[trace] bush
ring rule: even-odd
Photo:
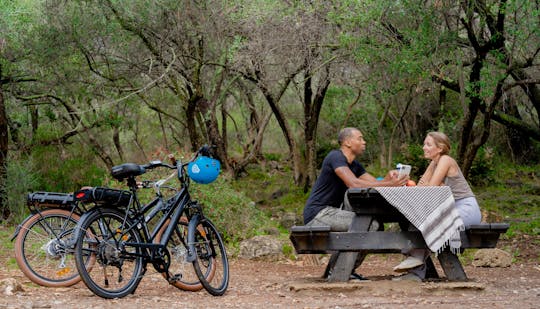
[[[493,152],[491,148],[487,148],[481,147],[478,152],[472,164],[471,168],[469,172],[469,181],[474,185],[485,186],[492,182],[493,182],[494,170],[494,157]]]
[[[227,242],[236,242],[256,235],[263,224],[265,220],[262,212],[256,208],[254,203],[247,198],[243,192],[239,192],[233,189],[227,180],[221,178],[211,184],[207,185],[199,185],[193,182],[190,188],[193,199],[197,200],[203,205],[205,214],[212,220]]]
[[[33,164],[31,160],[19,160],[21,161],[9,160],[7,167],[7,181],[6,186],[8,207],[11,214],[10,221],[15,222],[21,222],[28,213],[29,212],[26,206],[27,193],[35,189],[39,182],[33,170]]]
[[[77,155],[62,155],[61,151],[54,147],[34,147],[32,157],[35,162],[46,162],[46,164],[35,165],[35,173],[43,180],[39,190],[57,192],[71,192],[78,189],[82,186],[95,186],[102,185],[104,181],[104,177],[108,172],[95,163],[96,157],[91,152],[73,146],[69,151],[77,152]]]

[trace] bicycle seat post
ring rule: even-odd
[[[134,192],[137,190],[137,184],[134,176],[129,176],[127,179],[127,184],[131,191]]]

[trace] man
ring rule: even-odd
[[[355,128],[349,127],[341,130],[338,136],[340,148],[332,151],[327,155],[322,164],[321,170],[305,206],[303,213],[305,225],[324,226],[330,226],[332,231],[347,231],[353,220],[355,213],[342,206],[347,188],[362,188],[380,186],[402,186],[406,184],[408,177],[398,179],[396,171],[391,171],[383,180],[378,181],[364,169],[363,165],[355,159],[365,151],[366,145],[362,132]],[[361,275],[357,274],[353,272],[350,279],[364,279]],[[377,229],[374,223],[370,229]]]
[[[305,206],[303,213],[305,225],[323,225],[330,226],[333,231],[347,231],[355,214],[352,211],[341,209],[345,193],[348,188],[363,188],[379,186],[404,186],[409,178],[398,179],[396,171],[391,171],[382,181],[377,181],[375,177],[366,172],[362,164],[357,161],[356,157],[360,155],[365,151],[366,145],[362,132],[355,128],[349,127],[341,130],[338,136],[338,140],[340,148],[332,151],[327,155],[322,164],[321,170]]]

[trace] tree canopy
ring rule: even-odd
[[[269,153],[289,160],[296,184],[308,188],[315,179],[321,155],[335,144],[335,137],[342,126],[356,126],[363,130],[370,144],[366,160],[388,168],[401,156],[413,153],[414,145],[420,143],[428,131],[441,130],[449,135],[457,148],[456,154],[464,173],[468,174],[479,151],[489,144],[517,162],[538,161],[540,134],[539,24],[540,3],[526,0],[406,1],[218,1],[170,0],[18,1],[0,0],[0,184],[1,208],[5,209],[7,166],[25,161],[32,162],[32,170],[46,178],[54,178],[53,188],[65,190],[100,177],[98,169],[107,169],[122,162],[147,160],[160,153],[173,151],[188,152],[206,143],[217,145],[217,154],[232,177],[239,177],[247,165],[264,161]]]

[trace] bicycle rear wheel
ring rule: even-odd
[[[78,215],[62,209],[49,209],[36,214],[22,224],[14,245],[16,262],[23,273],[33,282],[40,285],[50,287],[64,287],[73,285],[77,283],[81,280],[76,268],[73,256],[73,252],[68,243],[71,235],[80,217]]]
[[[126,220],[124,213],[116,209],[100,208],[85,214],[77,227],[80,231],[76,240],[75,255],[76,266],[83,281],[94,294],[104,298],[120,298],[134,292],[141,280],[144,267],[141,248],[130,244],[141,243],[141,236],[136,229],[125,230],[131,224],[130,220]],[[88,268],[85,262],[89,257],[96,259],[97,263],[93,268]]]
[[[224,294],[228,286],[229,276],[229,269],[228,260],[225,247],[222,239],[214,224],[208,219],[197,215],[192,218],[198,232],[194,235],[190,235],[189,240],[194,240],[192,246],[195,253],[195,259],[193,263],[196,272],[204,288],[211,294],[215,296],[219,296]]]
[[[181,217],[178,222],[174,232],[167,244],[167,248],[170,255],[170,265],[167,273],[165,272],[161,274],[166,278],[169,277],[170,284],[180,289],[188,291],[198,291],[204,288],[201,283],[195,270],[192,262],[187,261],[187,257],[189,250],[186,242],[188,234],[188,222],[186,217]],[[161,228],[156,237],[154,243],[160,243],[162,235],[170,223],[170,222]],[[214,275],[211,270],[208,275]],[[201,233],[198,229],[196,233]]]

